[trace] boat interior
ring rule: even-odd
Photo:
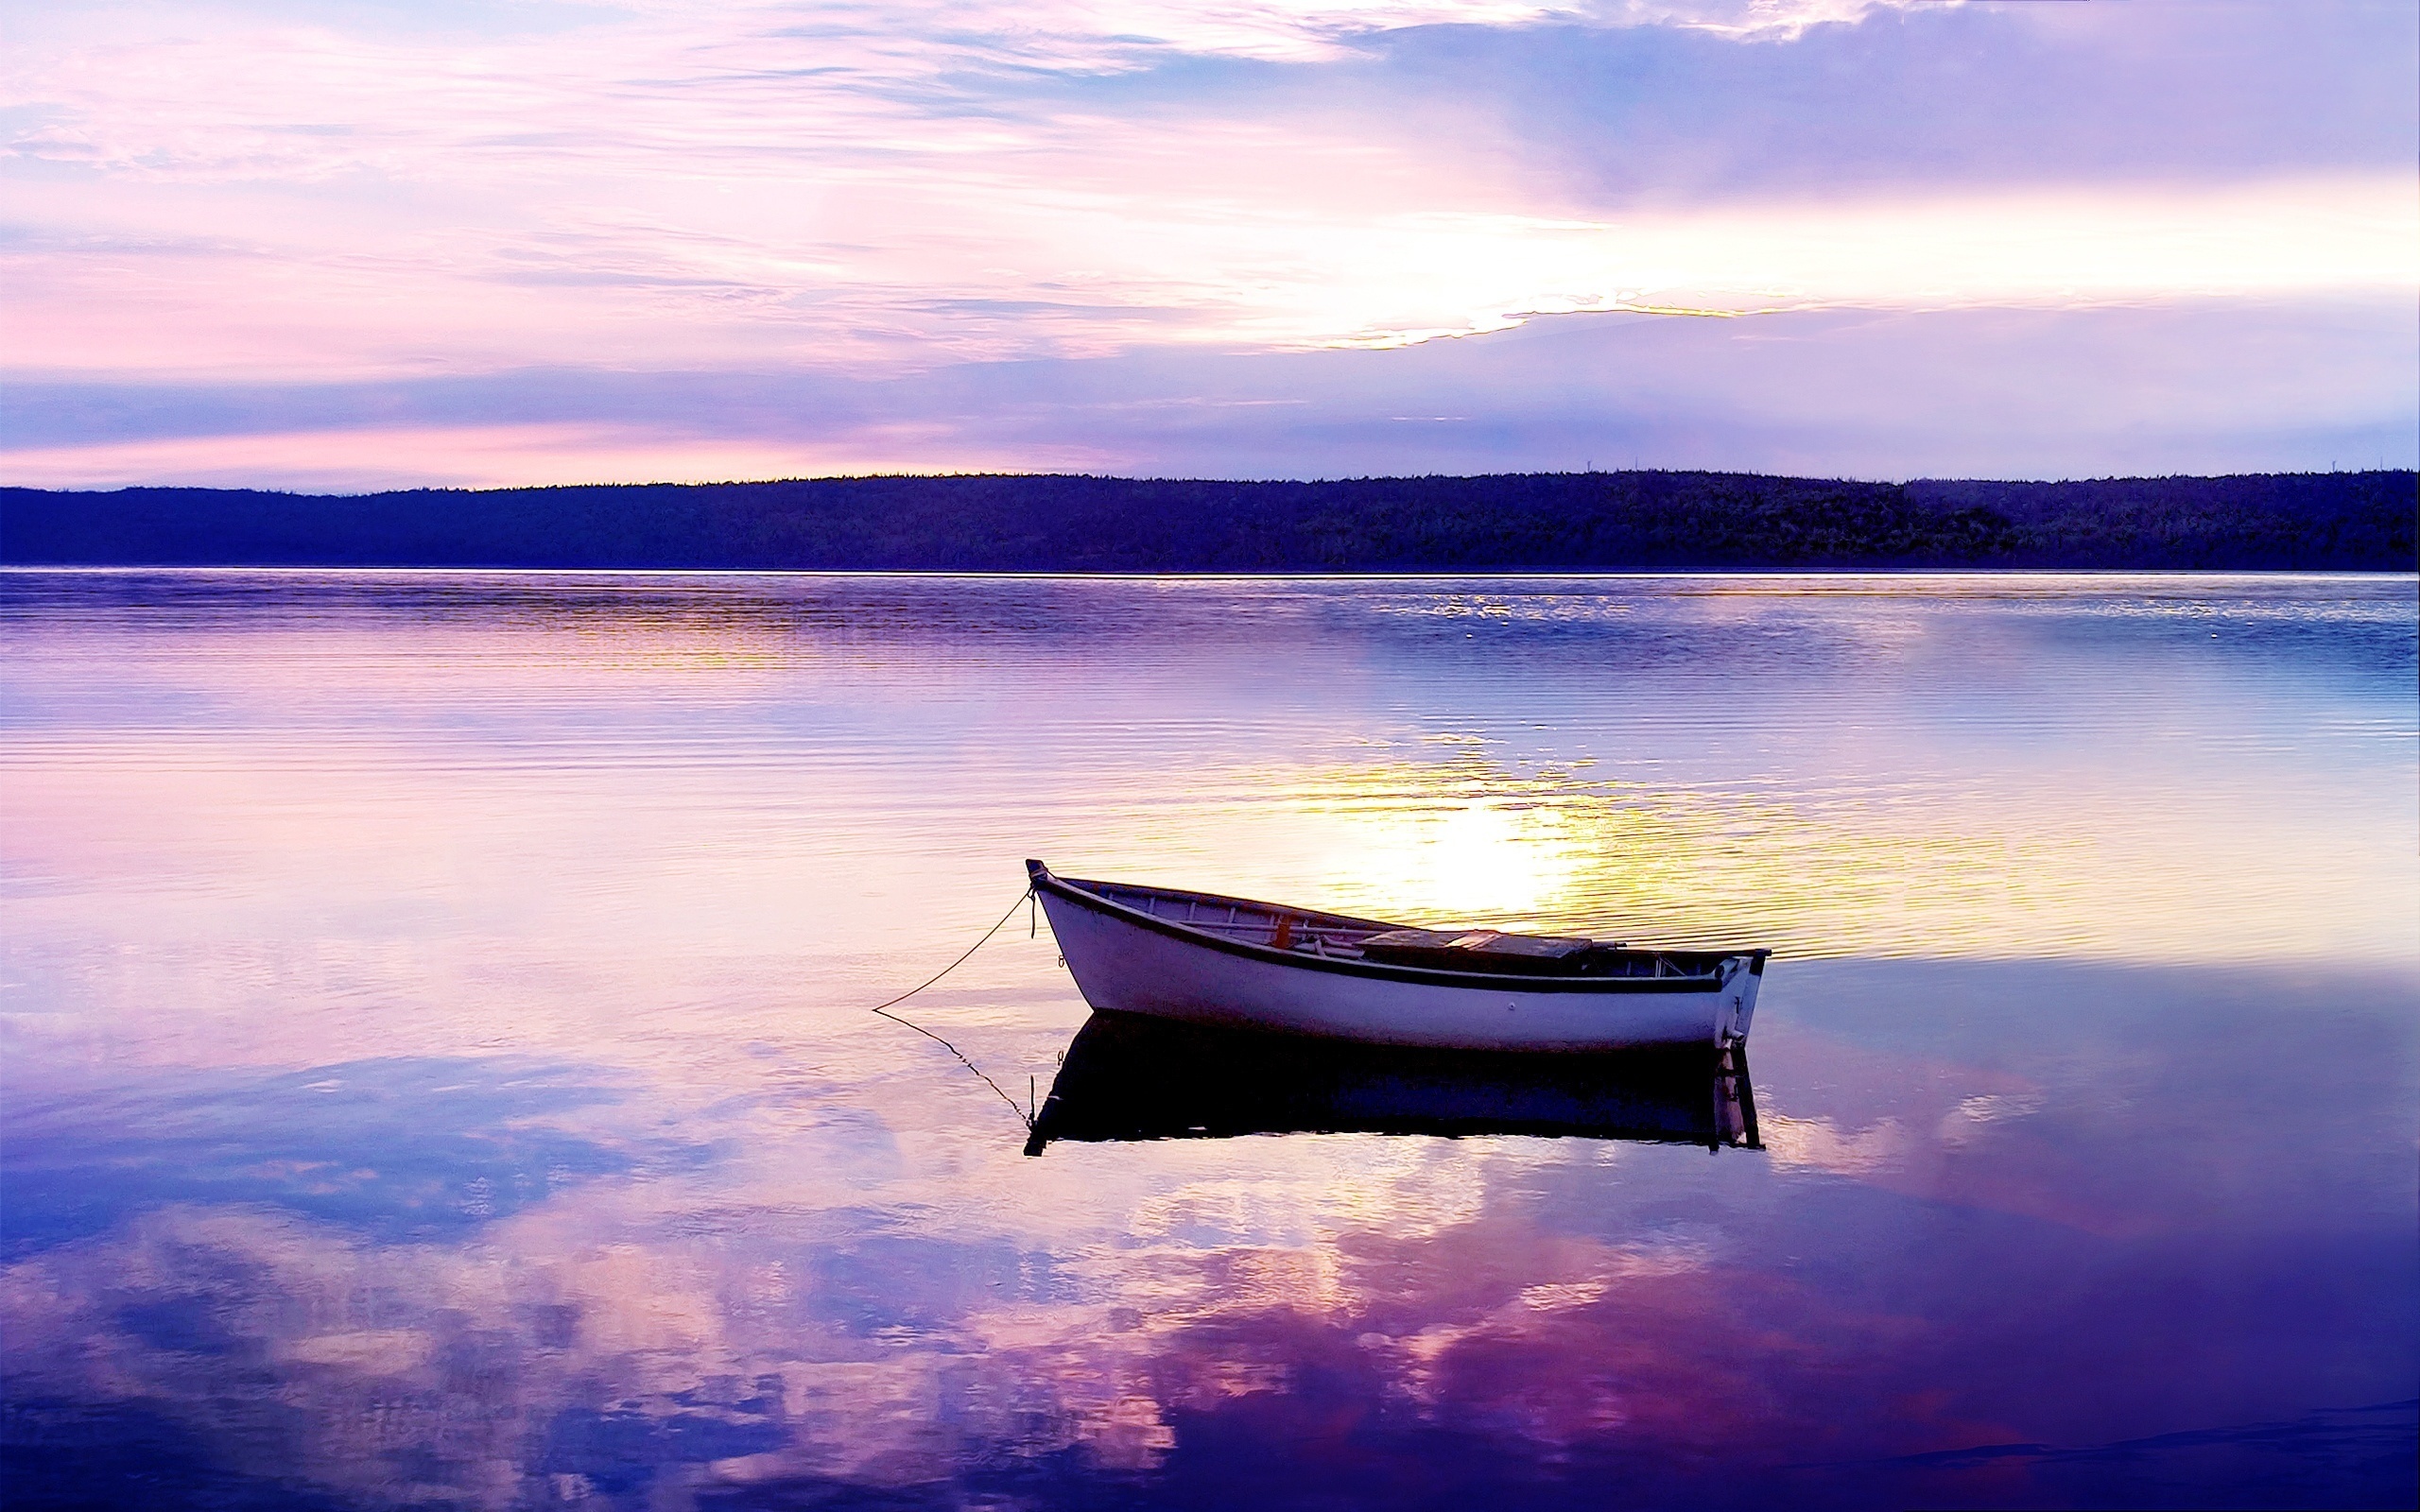
[[[1332,959],[1360,960],[1476,973],[1600,977],[1709,977],[1720,974],[1723,962],[1740,953],[1635,949],[1623,942],[1522,935],[1490,929],[1420,930],[1393,923],[1180,889],[1061,878],[1061,882],[1109,902],[1210,936],[1270,949]]]

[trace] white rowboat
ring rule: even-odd
[[[1747,1038],[1769,950],[1659,951],[1589,940],[1519,936],[1488,930],[1426,932],[1386,922],[1194,891],[1057,877],[1040,861],[1028,861],[1029,877],[1079,989],[1095,1009],[1375,1043],[1486,1050],[1574,1051],[1664,1045],[1722,1046]]]

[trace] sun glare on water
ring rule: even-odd
[[[1318,844],[1318,890],[1326,895],[1365,901],[1383,917],[1440,917],[1530,920],[1558,913],[1581,878],[1584,857],[1558,811],[1544,806],[1478,799],[1448,805],[1400,807],[1379,803],[1313,810],[1307,816]]]

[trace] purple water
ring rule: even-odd
[[[0,573],[1,1299],[9,1506],[824,1508],[2411,1505],[2420,1365],[2420,721],[2412,578],[2069,576],[1275,581],[567,575]],[[1575,1136],[1312,1133],[1049,1145],[938,1045],[864,1010],[937,971],[1015,903],[1028,854],[1073,874],[1189,885],[1394,919],[1776,949],[1751,1046],[1763,1150]],[[1046,1093],[1087,1009],[1023,913],[963,967],[903,1006],[1022,1102]]]

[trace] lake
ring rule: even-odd
[[[0,573],[6,1048],[0,1274],[11,1507],[1230,1508],[2411,1505],[2420,1362],[2420,614],[2407,576],[1955,575],[1322,580],[562,574]],[[1028,1157],[1024,1122],[1089,1015],[1021,897],[1028,855],[1070,875],[1168,883],[1379,918],[1773,950],[1751,1045],[1760,1145],[1535,1131],[1060,1140]],[[934,975],[1003,918],[989,944],[896,1010],[979,1066],[867,1009]],[[1199,1079],[1251,1081],[1251,1052]]]

